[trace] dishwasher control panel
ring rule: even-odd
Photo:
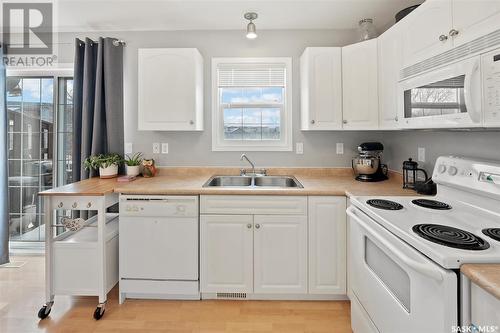
[[[198,216],[198,207],[199,205],[197,196],[160,196],[138,195],[120,195],[120,215],[125,216],[136,216],[173,217],[193,217]]]

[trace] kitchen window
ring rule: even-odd
[[[212,144],[212,150],[217,151],[288,151],[292,150],[291,65],[291,58],[214,58],[212,62],[213,106],[212,119],[213,123]]]

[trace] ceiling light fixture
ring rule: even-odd
[[[244,14],[244,18],[250,21],[247,26],[247,32],[246,37],[249,39],[253,39],[257,38],[256,27],[252,20],[254,20],[258,18],[258,14],[253,12],[249,12]]]

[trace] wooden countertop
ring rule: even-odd
[[[500,300],[500,264],[463,264],[460,269],[462,273],[466,276],[474,283]]]
[[[356,181],[350,168],[272,168],[268,169],[268,175],[294,175],[305,188],[216,188],[202,188],[203,184],[213,175],[239,175],[239,168],[203,168],[199,167],[179,168],[161,168],[157,177],[149,178],[138,177],[134,182],[119,182],[115,179],[104,179],[94,178],[45,191],[39,194],[43,196],[57,195],[68,196],[82,195],[80,196],[103,195],[111,193],[165,195],[198,195],[203,194],[226,195],[343,195],[351,196],[360,195],[417,195],[414,191],[402,189],[402,182],[401,175],[397,173],[390,174],[390,179],[386,181],[369,183]]]
[[[44,191],[39,193],[39,195],[44,196],[102,196],[108,194],[113,193],[115,188],[118,183],[116,178],[112,179],[101,179],[97,177],[88,179]]]

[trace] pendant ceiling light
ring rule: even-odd
[[[253,39],[257,38],[256,27],[252,20],[254,20],[258,18],[258,14],[253,12],[249,12],[244,14],[244,18],[250,21],[247,26],[247,32],[246,37],[249,39]]]

